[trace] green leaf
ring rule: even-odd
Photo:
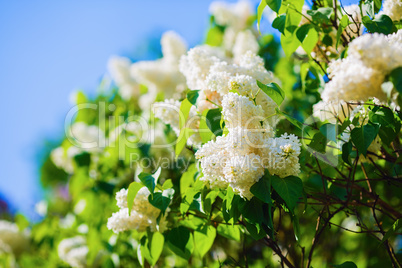
[[[333,41],[331,36],[329,34],[325,34],[323,38],[322,39],[322,43],[326,46],[331,46],[333,45]]]
[[[377,14],[380,10],[382,6],[382,0],[374,0],[374,13]]]
[[[296,35],[299,41],[302,43],[307,35],[309,31],[312,27],[312,25],[310,24],[305,24],[303,25],[296,30]]]
[[[399,93],[400,94],[402,94],[402,67],[399,67],[395,69],[389,74],[389,79],[393,84],[395,88]]]
[[[191,202],[189,208],[191,210],[197,210],[201,212],[201,213],[205,213],[203,209],[202,204],[201,192],[196,192],[196,193],[193,198],[193,199],[189,201]]]
[[[88,167],[90,165],[91,161],[91,156],[88,152],[84,152],[74,156],[74,159],[77,164],[78,167]]]
[[[219,224],[217,228],[217,230],[218,234],[226,238],[231,239],[236,241],[240,241],[241,237],[241,233],[240,228],[238,225],[233,225]]]
[[[163,214],[164,214],[170,203],[173,198],[175,190],[172,188],[159,192],[157,192],[152,195],[149,195],[148,198],[149,203],[155,207],[161,210]]]
[[[329,140],[336,142],[337,132],[337,125],[328,123],[329,124],[325,124],[320,127],[320,132]]]
[[[369,122],[376,124],[380,124],[379,134],[381,141],[388,145],[393,141],[394,141],[400,131],[401,127],[401,123],[395,119],[394,114],[391,109],[385,107],[381,107],[375,106],[369,113]]]
[[[189,115],[190,110],[192,106],[191,102],[187,99],[185,99],[181,102],[180,109],[180,118],[179,125],[181,130],[185,124],[186,121]]]
[[[359,153],[364,155],[365,157],[367,154],[367,150],[370,145],[373,141],[377,135],[379,130],[379,126],[377,125],[372,124],[368,124],[361,127],[355,127],[351,132],[351,140],[358,150]]]
[[[281,16],[276,17],[272,23],[272,27],[279,30],[282,34],[285,34],[284,30],[285,30],[286,15],[285,14],[279,15]]]
[[[133,206],[134,200],[139,190],[143,187],[145,186],[140,183],[136,182],[131,182],[128,188],[127,197],[128,212],[130,216],[131,212]]]
[[[206,196],[204,200],[203,205],[204,211],[208,212],[209,213],[211,212],[212,206],[218,196],[220,192],[217,190],[213,190],[215,191],[210,191]]]
[[[14,222],[17,224],[18,228],[21,232],[25,230],[28,226],[29,228],[29,222],[25,216],[21,214],[17,214],[14,219]]]
[[[376,33],[374,32],[381,33],[387,35],[392,33],[396,31],[396,27],[394,25],[392,21],[387,15],[383,14],[381,15],[377,17],[377,15],[372,21],[369,16],[365,16],[361,19],[364,25],[370,33]]]
[[[253,239],[257,241],[265,237],[266,236],[266,232],[262,229],[260,224],[251,223],[247,221],[245,221],[247,231],[248,231]]]
[[[316,30],[312,27],[311,27],[308,32],[301,44],[307,55],[311,55],[310,54],[316,45],[318,41],[318,34]]]
[[[187,142],[187,140],[190,136],[194,134],[194,130],[193,130],[189,128],[184,128],[180,130],[180,133],[176,143],[175,152],[176,158],[178,157],[184,148]]]
[[[281,35],[281,44],[282,48],[284,51],[287,58],[290,58],[300,45],[301,44],[294,33],[286,33],[286,35],[284,34]]]
[[[300,241],[301,234],[300,229],[300,225],[298,216],[296,214],[292,215],[291,213],[291,217],[293,225],[294,232],[296,241]]]
[[[402,225],[402,219],[400,222],[400,219],[397,219],[394,223],[392,227],[387,231],[381,241],[382,244],[384,242],[392,236],[400,229],[401,229]]]
[[[193,252],[194,248],[194,243],[193,236],[188,229],[182,226],[178,226],[180,227],[174,228],[168,232],[166,236],[167,244],[172,251],[177,255],[183,258],[188,260]]]
[[[250,188],[250,192],[256,197],[262,201],[262,202],[271,204],[272,203],[271,196],[271,183],[269,174],[266,172],[263,177],[260,178],[258,182],[257,182]]]
[[[267,5],[265,0],[261,0],[258,6],[257,11],[257,25],[259,33],[261,34],[260,28],[260,24],[262,16],[264,10]]]
[[[143,266],[144,268],[144,257],[143,250],[144,246],[139,243],[137,247],[137,258],[142,268]]]
[[[208,127],[212,132],[215,136],[222,136],[223,132],[223,126],[222,128],[220,123],[222,117],[221,113],[221,109],[217,108],[215,109],[211,109],[207,112],[206,117],[206,123]]]
[[[223,32],[220,27],[216,26],[212,27],[208,30],[205,41],[205,44],[212,46],[219,46],[222,44],[223,38]]]
[[[288,121],[298,128],[301,129],[303,128],[303,124],[301,122],[285,113],[281,111],[277,108],[275,109],[277,114],[284,116]]]
[[[181,196],[185,196],[183,195],[185,194],[187,189],[194,184],[195,180],[195,176],[197,171],[195,164],[191,164],[188,168],[182,175],[180,179],[180,190]]]
[[[333,265],[333,267],[340,268],[357,268],[357,266],[354,262],[348,261],[345,262],[339,265]]]
[[[291,212],[293,215],[294,213],[294,209],[300,196],[301,198],[302,196],[303,188],[303,184],[300,178],[294,176],[290,176],[283,178],[273,175],[275,176],[271,176],[271,182],[274,189],[278,194],[285,202],[288,208]]]
[[[157,232],[151,233],[153,232],[147,232],[147,236],[143,237],[140,242],[141,242],[140,255],[144,257],[148,261],[151,266],[154,266],[157,262],[162,252],[164,243],[164,237],[161,233]]]
[[[308,146],[315,151],[322,153],[325,153],[326,149],[327,142],[327,138],[320,132],[317,132],[313,137],[309,145]]]
[[[232,202],[234,197],[234,193],[232,188],[230,186],[227,188],[226,197],[225,195],[226,204],[226,208],[228,211],[231,210]]]
[[[267,5],[274,11],[275,11],[277,14],[281,6],[282,2],[282,0],[265,0]]]
[[[224,198],[223,206],[222,207],[222,211],[224,218],[225,221],[227,222],[231,221],[234,224],[240,216],[240,212],[238,208],[239,200],[241,199],[239,195],[235,195],[232,188],[229,186],[227,189],[226,195]]]
[[[257,80],[257,84],[260,89],[266,94],[279,106],[280,106],[283,101],[285,97],[285,92],[281,89],[279,85],[275,83],[271,83],[266,85]]]
[[[350,159],[350,155],[352,151],[353,147],[351,142],[347,142],[342,145],[342,158],[344,162],[350,165],[351,165]]]
[[[189,102],[193,105],[196,105],[196,102],[199,96],[199,90],[191,90],[187,92],[187,98]]]
[[[180,205],[180,212],[181,214],[185,214],[190,208],[194,200],[194,196],[199,192],[193,188],[188,188],[185,193],[182,199],[182,201]]]
[[[264,220],[263,203],[256,197],[254,197],[249,201],[242,199],[239,200],[239,210],[243,216],[243,218],[247,219],[247,221],[253,224],[258,223],[256,224],[261,224]]]
[[[287,58],[291,56],[301,44],[296,35],[296,30],[301,20],[301,10],[303,3],[296,1],[292,1],[286,11],[286,18],[285,22],[284,33],[281,37],[281,44]]]
[[[164,190],[171,188],[173,188],[173,183],[171,179],[166,180],[163,184],[162,187]]]
[[[194,232],[195,249],[201,258],[203,258],[205,254],[209,251],[213,244],[216,236],[216,229],[212,226],[210,225],[206,225],[195,231]]]
[[[365,0],[362,4],[362,6],[361,7],[363,16],[367,15],[372,18],[373,18],[375,14],[374,13],[374,4],[373,0]]]
[[[314,22],[319,23],[328,23],[330,22],[330,18],[333,12],[333,9],[329,7],[322,7],[315,10],[309,10],[308,9],[307,14],[311,16]]]
[[[161,167],[159,167],[157,171],[153,174],[150,174],[145,172],[141,172],[138,176],[139,180],[146,186],[151,193],[152,194],[153,194],[159,178],[161,171]]]
[[[149,247],[153,262],[150,262],[151,265],[154,266],[159,258],[162,252],[163,248],[164,241],[164,237],[161,233],[157,232],[153,232],[150,240],[150,244]]]
[[[202,142],[202,143],[206,143],[214,138],[215,136],[209,128],[207,124],[207,120],[206,116],[209,110],[207,110],[207,109],[203,111],[200,121],[199,128],[199,134],[201,138]]]
[[[369,113],[369,119],[372,123],[376,124],[377,123],[381,125],[381,126],[385,126],[394,127],[394,115],[391,109],[390,109],[386,107],[381,107],[375,106]]]

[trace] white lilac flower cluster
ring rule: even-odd
[[[209,183],[211,187],[226,188],[229,186],[242,197],[249,199],[253,197],[250,191],[250,187],[262,177],[265,169],[269,170],[270,174],[282,177],[293,175],[297,175],[300,171],[300,166],[298,157],[300,153],[300,143],[295,135],[289,135],[285,134],[278,138],[274,137],[274,133],[272,128],[265,119],[264,115],[266,112],[261,105],[256,105],[250,97],[244,96],[231,92],[223,96],[222,107],[222,114],[227,125],[229,133],[224,136],[217,137],[215,141],[211,141],[203,145],[196,153],[196,157],[200,162],[203,173],[203,180]]]
[[[0,253],[2,252],[11,254],[15,255],[19,255],[21,253],[29,247],[29,230],[20,231],[17,224],[4,220],[0,220]]]
[[[266,117],[273,113],[276,105],[269,97],[263,94],[256,94],[259,90],[256,80],[266,83],[273,82],[273,75],[264,68],[263,60],[252,52],[248,51],[240,57],[234,62],[230,59],[224,57],[221,50],[204,45],[190,49],[188,53],[181,58],[180,65],[180,70],[185,77],[189,88],[193,90],[200,90],[196,105],[191,108],[186,127],[197,131],[200,120],[200,116],[204,110],[216,108],[222,103],[223,96],[231,90],[235,90],[244,95],[250,97],[256,96],[256,102],[266,108],[267,113],[264,114]],[[171,126],[178,136],[180,132],[179,124],[181,115],[180,110],[181,102],[173,99],[168,99],[163,102],[154,104],[155,116]],[[188,145],[198,146],[202,143],[198,132],[189,138]]]
[[[235,58],[249,50],[256,52],[258,51],[258,44],[252,32],[248,29],[250,25],[249,20],[253,13],[253,9],[248,1],[240,1],[236,3],[229,3],[216,1],[211,4],[209,10],[214,19],[217,24],[225,27],[222,47],[228,52],[233,54]]]
[[[336,121],[334,115],[329,111],[334,111],[336,115],[343,117],[343,112],[345,109],[345,102],[352,101],[365,101],[372,97],[376,97],[382,102],[387,101],[387,94],[383,91],[381,86],[386,76],[395,68],[402,66],[402,48],[401,44],[402,34],[400,30],[398,32],[388,36],[381,34],[366,34],[352,41],[346,58],[337,60],[331,63],[328,69],[331,81],[327,83],[321,95],[322,101],[318,103],[313,107],[314,115],[322,119],[327,119],[331,121]]]
[[[166,99],[165,101],[156,103],[153,105],[154,113],[155,117],[161,119],[165,124],[169,124],[174,132],[179,138],[180,132],[180,120],[184,120],[184,115],[180,112],[180,108],[181,102],[177,100],[171,99]],[[189,112],[188,118],[186,125],[186,127],[194,130],[198,129],[200,120],[195,107],[192,106]],[[187,141],[188,146],[198,146],[201,142],[201,138],[199,134],[195,135],[191,135]]]
[[[150,193],[146,187],[142,187],[138,192],[134,200],[134,201],[130,216],[129,214],[127,200],[127,195],[128,191],[126,189],[122,189],[116,193],[117,206],[121,209],[117,212],[112,214],[107,223],[107,228],[111,230],[116,233],[134,229],[140,232],[145,231],[147,227],[151,227],[151,231],[158,231],[162,232],[166,229],[166,224],[165,217],[161,217],[159,224],[157,223],[157,219],[161,211],[157,208],[151,205],[148,200]]]
[[[137,81],[131,76],[130,71],[131,62],[128,58],[115,56],[112,56],[109,60],[107,66],[112,79],[118,87],[120,96],[125,100],[129,100],[133,97],[139,96],[140,92],[140,87]]]
[[[77,236],[73,237],[64,239],[59,243],[58,248],[58,255],[60,259],[68,264],[72,267],[76,267],[79,268],[83,267],[87,267],[87,263],[86,258],[89,251],[86,243],[86,239],[82,236]]]
[[[173,31],[168,31],[162,35],[161,42],[163,58],[153,61],[140,61],[132,64],[129,59],[121,57],[113,57],[109,60],[108,67],[111,77],[119,88],[119,93],[123,99],[128,100],[134,97],[139,97],[138,102],[140,106],[143,110],[148,110],[150,105],[154,102],[158,93],[163,93],[165,97],[170,98],[181,92],[185,89],[185,81],[183,75],[179,72],[178,65],[179,59],[187,50],[187,46],[183,38]],[[140,84],[146,86],[148,89],[148,93],[140,96]]]
[[[382,14],[384,14],[389,16],[393,21],[400,21],[402,18],[402,1],[400,0],[385,0],[383,3],[383,11],[379,13]]]
[[[106,141],[104,134],[97,126],[93,125],[88,125],[82,122],[75,122],[71,127],[68,134],[68,139],[72,145],[67,148],[65,148],[62,146],[56,148],[51,152],[50,156],[54,164],[58,167],[64,170],[68,173],[73,173],[74,169],[74,163],[73,158],[81,153],[86,152],[94,153],[101,152],[101,148],[105,147]]]

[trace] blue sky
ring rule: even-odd
[[[72,106],[69,100],[70,93],[77,89],[81,89],[90,94],[94,94],[97,85],[105,71],[108,58],[112,55],[120,55],[134,57],[140,59],[150,57],[142,54],[150,38],[159,38],[164,30],[175,30],[186,39],[191,47],[201,42],[208,24],[208,8],[211,0],[184,1],[176,0],[165,1],[115,0],[80,1],[76,0],[68,1],[10,1],[0,0],[0,91],[4,101],[0,107],[2,128],[0,134],[2,152],[0,156],[1,169],[0,182],[0,193],[9,201],[12,208],[34,218],[33,206],[44,196],[39,184],[39,159],[47,140],[57,141],[63,137],[64,116]],[[257,0],[251,2],[257,4]]]

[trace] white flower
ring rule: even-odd
[[[400,0],[385,0],[383,3],[383,11],[379,14],[385,14],[389,16],[393,21],[400,21],[402,18],[402,1]]]
[[[163,102],[158,102],[153,105],[155,117],[161,119],[162,122],[171,126],[172,129],[178,137],[180,134],[180,120],[184,120],[184,116],[180,110],[181,102],[173,99],[167,99]],[[192,106],[189,113],[186,123],[183,127],[188,128],[194,130],[194,132],[198,132],[198,128],[200,120],[200,118],[197,114],[196,107]],[[187,142],[189,145],[193,145],[197,146],[201,143],[201,139],[198,133],[194,134],[194,135],[190,136]]]
[[[256,106],[248,97],[242,96],[236,93],[231,93],[231,92],[223,96],[222,107],[222,114],[226,123],[228,128],[234,128],[239,126],[248,129],[252,129],[261,128],[261,121],[264,121],[264,112],[261,106]]]
[[[112,56],[108,62],[108,70],[112,78],[116,84],[119,88],[119,93],[124,100],[128,100],[139,95],[139,86],[136,80],[131,76],[130,71],[131,62],[128,58],[122,57]]]
[[[348,58],[359,59],[362,61],[365,66],[387,73],[396,68],[402,65],[402,48],[401,43],[397,43],[389,42],[389,38],[382,34],[375,33],[373,34],[366,34],[352,41],[350,44],[348,52]]]
[[[12,251],[12,250],[8,244],[6,244],[0,240],[0,260],[2,261],[2,265],[4,265],[4,267],[10,268],[14,268],[19,267],[17,264],[15,257]]]
[[[402,31],[398,30],[397,32],[386,36],[388,40],[389,43],[393,46],[397,46],[401,44],[402,42]]]
[[[249,154],[245,155],[234,155],[229,158],[223,170],[226,179],[229,183],[229,185],[233,188],[234,192],[239,194],[239,195],[248,199],[252,199],[253,195],[250,191],[251,186],[257,182],[264,174],[264,168],[263,164],[259,155],[253,154]]]
[[[323,119],[329,119],[331,118],[332,122],[337,114],[341,119],[348,115],[344,113],[345,107],[343,102],[356,101],[364,101],[373,97],[377,98],[382,102],[387,101],[387,94],[383,90],[381,86],[386,76],[395,68],[402,66],[402,48],[401,44],[402,36],[400,29],[397,33],[387,36],[380,34],[366,34],[353,40],[350,44],[347,57],[330,63],[328,70],[331,80],[326,84],[321,96],[323,102],[316,104],[313,109],[316,116],[320,113],[320,116],[325,115]],[[325,108],[328,108],[328,113],[325,113]],[[335,115],[328,117],[332,113]],[[343,115],[338,113],[342,111]]]
[[[224,56],[222,51],[218,49],[205,45],[201,46],[198,46],[189,50],[187,54],[183,56],[180,61],[179,68],[181,72],[185,77],[187,82],[187,86],[191,89],[195,90],[206,89],[205,80],[209,72],[211,66],[217,62],[221,61]]]
[[[111,230],[116,233],[122,232],[128,230],[136,230],[139,232],[145,231],[147,227],[150,227],[152,231],[158,230],[162,233],[166,227],[165,217],[162,217],[158,227],[157,221],[156,221],[160,213],[160,210],[149,203],[148,198],[150,194],[149,190],[145,186],[138,191],[134,201],[130,216],[128,212],[127,201],[127,195],[128,191],[124,189],[121,190],[116,194],[117,204],[121,209],[117,212],[112,214],[107,223],[107,228]]]
[[[82,213],[85,209],[87,205],[87,201],[84,199],[80,199],[75,205],[73,210],[76,215],[78,215]]]
[[[69,264],[70,266],[79,268],[87,266],[86,257],[89,251],[86,242],[85,238],[81,236],[77,236],[73,237],[64,239],[59,243],[58,248],[58,254],[61,260]]]
[[[235,64],[231,64],[226,61],[216,61],[210,68],[208,76],[206,76],[206,83],[202,89],[206,86],[208,89],[216,91],[221,94],[226,94],[229,90],[229,80],[237,76],[245,75],[250,77],[249,79],[253,78],[255,84],[255,79],[263,83],[268,83],[273,82],[273,77],[272,73],[266,70],[264,66],[263,59],[250,51],[248,51],[238,58],[238,62]]]
[[[202,180],[208,182],[211,187],[225,188],[231,186],[235,192],[244,197],[250,199],[252,195],[249,188],[258,181],[263,175],[266,167],[271,174],[283,177],[293,175],[297,176],[300,171],[300,165],[298,159],[300,152],[300,143],[294,135],[289,135],[285,134],[278,138],[273,138],[263,132],[256,132],[239,128],[229,129],[229,134],[222,137],[217,137],[216,141],[211,141],[203,145],[201,149],[196,152],[196,158],[200,161],[203,174]]]
[[[242,57],[245,53],[249,51],[253,53],[253,54],[257,54],[259,49],[259,45],[253,33],[249,30],[244,30],[246,31],[239,32],[236,37],[232,50],[234,58],[234,61],[236,61]]]
[[[14,255],[18,255],[28,248],[29,246],[29,232],[28,230],[20,231],[17,225],[17,224],[4,220],[0,220],[0,243],[5,244],[4,248],[7,248],[6,247],[10,249]]]
[[[101,147],[105,147],[105,139],[104,132],[97,127],[99,126],[92,125],[88,125],[83,122],[75,122],[71,127],[68,133],[67,137],[70,142],[76,147],[84,151],[93,152],[100,151]]]
[[[183,119],[183,115],[180,114],[180,105],[181,105],[180,101],[179,101],[172,99],[166,99],[166,100],[162,102],[158,102],[153,105],[155,117],[160,119],[166,124],[170,125],[176,134],[177,135],[179,135],[180,130],[179,125],[181,119]]]
[[[295,135],[291,134],[289,135],[285,133],[281,137],[275,138],[268,138],[264,143],[264,148],[261,149],[261,155],[263,159],[264,165],[269,170],[270,174],[279,176],[281,178],[293,175],[293,176],[297,176],[300,172],[300,166],[299,162],[300,149],[301,145],[298,139]]]
[[[262,124],[264,112],[261,106],[255,104],[247,97],[231,92],[223,96],[222,107],[222,113],[225,123],[228,128],[228,135],[217,137],[215,141],[210,141],[202,146],[195,155],[200,162],[203,174],[202,180],[210,184],[211,187],[225,188],[229,186],[242,197],[249,199],[253,196],[250,191],[250,187],[258,181],[263,175],[265,167],[273,174],[283,177],[291,175],[298,175],[300,168],[298,161],[300,150],[300,144],[297,138],[293,135],[284,135],[279,138],[273,138],[273,132],[272,127],[268,124]]]
[[[35,212],[39,215],[43,217],[47,214],[48,208],[48,202],[46,200],[42,200],[38,202],[35,205]]]
[[[182,92],[185,88],[185,79],[179,71],[178,63],[181,55],[185,53],[187,49],[187,46],[179,35],[173,32],[169,31],[162,36],[161,41],[163,56],[162,58],[154,61],[143,61],[137,62],[131,65],[130,70],[131,75],[141,84],[148,86],[149,93],[152,97],[156,97],[156,92],[161,92],[165,94],[165,97],[171,97],[178,93]]]
[[[172,61],[177,64],[177,63],[181,56],[185,54],[187,51],[187,45],[184,39],[174,31],[169,31],[164,33],[161,39],[161,44],[163,57],[165,60]]]
[[[224,26],[228,26],[237,30],[242,30],[247,26],[247,22],[249,18],[253,13],[249,1],[240,1],[236,3],[232,4],[229,3],[216,1],[217,2],[212,2],[209,9],[212,16],[213,15],[217,24]]]

